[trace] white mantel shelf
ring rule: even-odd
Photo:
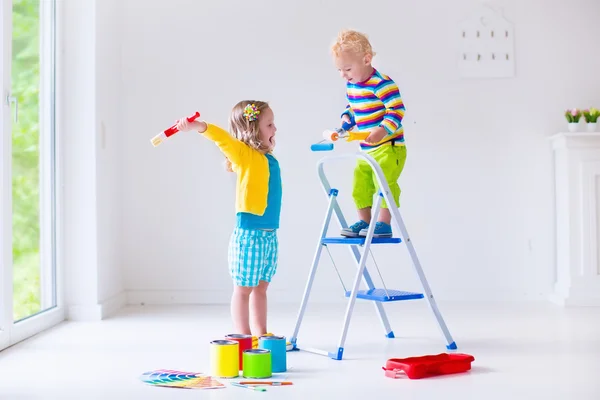
[[[600,306],[600,132],[565,132],[550,136],[555,159],[556,237],[556,280],[551,300],[559,304],[570,306]]]
[[[600,146],[600,132],[561,132],[554,135],[550,136],[550,140],[552,141],[554,149],[565,145],[570,146],[581,146],[587,147],[591,145],[594,146],[594,141],[596,147]]]

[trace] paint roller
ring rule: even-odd
[[[151,139],[151,143],[155,148],[168,138],[178,132],[179,132],[175,124],[157,135]],[[191,122],[195,120],[200,117],[200,113],[196,112],[193,116],[187,117],[187,122]]]
[[[348,123],[344,122],[341,127],[334,130],[327,130],[323,132],[323,138],[325,139],[318,143],[311,145],[311,151],[328,151],[333,150],[333,142],[342,139],[346,139],[346,141],[365,140],[370,134],[370,132],[362,131],[349,131],[354,126],[352,123]]]

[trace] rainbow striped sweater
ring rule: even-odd
[[[360,131],[368,131],[381,125],[389,134],[377,143],[360,142],[360,147],[366,150],[372,149],[392,140],[399,145],[404,145],[404,130],[402,126],[402,121],[405,111],[405,107],[397,85],[391,78],[374,69],[372,75],[365,81],[358,83],[347,82],[347,93],[348,105],[342,115],[347,114],[356,125]]]

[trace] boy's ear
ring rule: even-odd
[[[366,54],[364,58],[365,65],[367,65],[371,64],[372,59],[372,55],[370,54]]]

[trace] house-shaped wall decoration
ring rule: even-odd
[[[515,77],[514,32],[513,24],[502,16],[499,12],[487,7],[483,7],[472,16],[460,22],[457,33],[458,43],[458,67],[461,78],[504,78]]]

